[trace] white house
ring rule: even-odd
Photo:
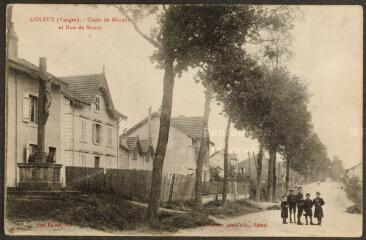
[[[45,143],[49,158],[63,166],[61,170],[61,181],[65,184],[65,166],[111,167],[115,169],[118,165],[118,130],[120,121],[126,119],[124,115],[118,112],[114,107],[104,72],[97,74],[63,77],[57,77],[47,72],[52,81],[50,114],[46,126]],[[6,111],[6,186],[11,187],[17,186],[19,171],[16,163],[25,163],[31,160],[34,156],[37,144],[37,105],[39,78],[39,67],[17,56],[18,37],[12,27],[8,33],[9,41],[8,53],[9,57],[8,65]]]
[[[181,116],[172,118],[171,119],[171,124],[168,143],[164,163],[163,172],[168,173],[175,173],[187,175],[195,173],[197,157],[200,145],[202,130],[203,117],[189,117]],[[129,129],[125,133],[121,135],[121,140],[124,139],[132,141],[132,138],[138,138],[140,142],[145,142],[146,146],[150,145],[149,141],[151,141],[152,149],[155,149],[157,144],[159,132],[160,120],[160,114],[157,112],[153,112],[150,117],[147,117]],[[138,157],[126,154],[124,143],[121,141],[120,149],[119,162],[123,164],[123,168],[152,170],[152,160],[147,157]],[[208,158],[209,152],[208,150],[205,160],[203,170],[203,181],[209,181],[209,163]]]

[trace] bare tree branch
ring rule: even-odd
[[[123,7],[124,6],[116,5],[112,5],[116,8],[124,15],[133,26],[137,33],[141,36],[151,44],[155,47],[160,47],[160,45],[152,38],[143,33],[138,26],[135,20],[134,20],[128,15],[126,11]]]

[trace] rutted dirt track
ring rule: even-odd
[[[214,219],[221,224],[221,226],[209,226],[192,229],[182,230],[174,234],[180,236],[194,236],[198,235],[203,236],[298,236],[296,237],[305,236],[352,237],[361,236],[362,228],[362,214],[350,214],[344,211],[353,204],[347,197],[345,193],[340,187],[340,183],[324,182],[318,187],[315,183],[304,186],[304,193],[310,193],[313,199],[316,191],[320,191],[322,196],[326,203],[323,207],[325,216],[323,220],[322,226],[303,225],[301,226],[294,224],[282,224],[282,220],[280,217],[280,210],[272,210],[255,213],[228,219]],[[303,222],[306,222],[303,216]]]
[[[326,203],[323,207],[325,216],[322,226],[303,225],[301,226],[294,224],[282,224],[282,220],[280,217],[280,210],[275,210],[263,211],[238,217],[221,219],[213,219],[221,225],[217,226],[208,226],[190,229],[181,230],[175,233],[165,232],[158,232],[143,228],[136,231],[130,231],[106,232],[89,228],[83,228],[75,226],[61,224],[57,226],[58,223],[50,222],[52,224],[56,224],[56,226],[39,226],[40,222],[6,223],[8,233],[20,235],[28,234],[43,235],[67,235],[75,236],[79,235],[100,236],[104,235],[108,236],[115,235],[143,235],[147,236],[152,235],[199,236],[289,236],[306,237],[317,236],[340,237],[356,237],[361,235],[362,229],[362,214],[350,214],[344,211],[353,204],[346,196],[345,192],[341,189],[339,183],[327,182],[320,184],[319,188],[316,183],[304,186],[304,193],[309,192],[313,198],[316,191],[320,191]],[[50,223],[47,221],[40,224]],[[13,233],[8,231],[13,229]],[[305,221],[303,216],[303,222]]]

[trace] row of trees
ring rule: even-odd
[[[312,164],[321,164],[321,158],[327,158],[325,149],[312,129],[310,113],[307,109],[308,95],[306,87],[300,80],[289,73],[283,64],[290,53],[288,48],[291,30],[298,13],[297,9],[281,6],[271,7],[240,5],[209,6],[205,5],[162,5],[132,6],[114,5],[131,22],[137,33],[156,48],[151,60],[164,71],[163,90],[159,135],[153,165],[151,192],[147,216],[151,226],[158,226],[158,210],[160,203],[160,190],[165,153],[168,141],[175,79],[189,69],[198,69],[196,81],[201,82],[206,89],[203,129],[207,128],[210,112],[210,104],[213,98],[222,104],[224,113],[228,118],[225,140],[223,205],[227,198],[228,154],[229,133],[231,125],[258,140],[260,149],[257,159],[257,166],[261,166],[263,151],[268,150],[270,158],[268,176],[267,196],[269,201],[275,197],[276,181],[275,170],[277,153],[281,153],[286,158],[288,175],[291,167],[303,171],[304,163],[312,169]],[[201,179],[204,157],[208,149],[209,139],[202,130],[201,146],[198,155],[196,172],[195,209],[201,209],[202,184]],[[140,29],[138,23],[146,16],[156,16],[156,23],[148,35]],[[256,54],[248,54],[248,50],[254,50]],[[305,149],[309,149],[308,155],[304,156]],[[311,149],[316,145],[316,153]]]

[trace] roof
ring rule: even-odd
[[[223,170],[223,168],[211,162],[209,162],[209,166],[213,168],[215,168],[219,170]]]
[[[345,170],[346,171],[348,171],[356,168],[361,166],[361,163],[358,164]]]
[[[32,63],[24,59],[18,58],[9,58],[8,64],[9,62],[9,67],[13,69],[30,75],[35,78],[38,78],[39,76],[40,70],[39,72],[39,67]],[[59,78],[55,76],[48,72],[45,73],[57,84],[66,86],[67,84]]]
[[[171,126],[179,130],[185,134],[189,137],[193,139],[199,139],[202,137],[202,133],[203,117],[192,117],[178,116],[180,117],[175,117],[171,118]],[[135,131],[137,129],[147,123],[148,119],[147,116],[146,118],[139,122],[135,125],[129,129],[128,129],[126,134],[128,135]],[[151,114],[151,118],[158,117],[160,117],[160,114],[158,112],[154,112]],[[209,143],[213,144],[213,141]],[[207,133],[208,135],[208,129],[207,131],[206,129]]]
[[[94,74],[73,76],[63,77],[57,77],[48,72],[46,74],[52,79],[55,84],[62,86],[62,91],[69,97],[77,101],[82,102],[89,105],[93,102],[94,97],[97,91],[101,89],[105,96],[106,96],[107,110],[113,117],[118,117],[123,119],[127,119],[127,117],[114,109],[113,103],[111,97],[107,83],[104,73],[100,74]],[[39,74],[39,67],[28,61],[24,59],[18,58],[9,58],[9,67],[16,70],[30,75],[35,78],[38,78]]]
[[[89,75],[81,75],[75,76],[61,77],[61,79],[67,83],[68,83],[67,90],[67,91],[71,93],[75,96],[81,101],[87,104],[91,104],[93,102],[95,94],[96,94],[101,84],[99,82],[104,81],[105,77],[103,74],[91,74]]]
[[[113,117],[118,117],[123,119],[127,119],[127,116],[124,115],[116,110],[115,110],[106,79],[104,72],[103,73],[82,75],[78,75],[62,77],[60,79],[67,83],[66,92],[70,93],[77,98],[77,100],[89,105],[93,103],[95,96],[99,90],[101,91],[106,101],[106,108],[108,113]]]
[[[154,152],[151,141],[147,139],[140,140],[138,136],[134,137],[128,137],[125,135],[121,135],[120,138],[120,145],[129,151],[132,151],[136,149],[141,153],[148,153],[149,151]]]
[[[142,140],[140,140],[140,145],[142,152],[147,153],[150,147],[152,147],[151,142],[150,140],[146,139]]]
[[[232,160],[234,160],[238,161],[238,159],[235,153],[234,154],[228,153],[228,157]],[[219,151],[215,151],[210,157],[211,158],[216,155],[220,153],[224,154],[224,151],[222,150],[217,150]]]
[[[180,116],[171,119],[171,125],[185,133],[192,138],[199,139],[202,137],[202,131],[203,121],[204,121],[203,117],[190,117]],[[208,129],[207,132],[206,134],[208,134]]]

